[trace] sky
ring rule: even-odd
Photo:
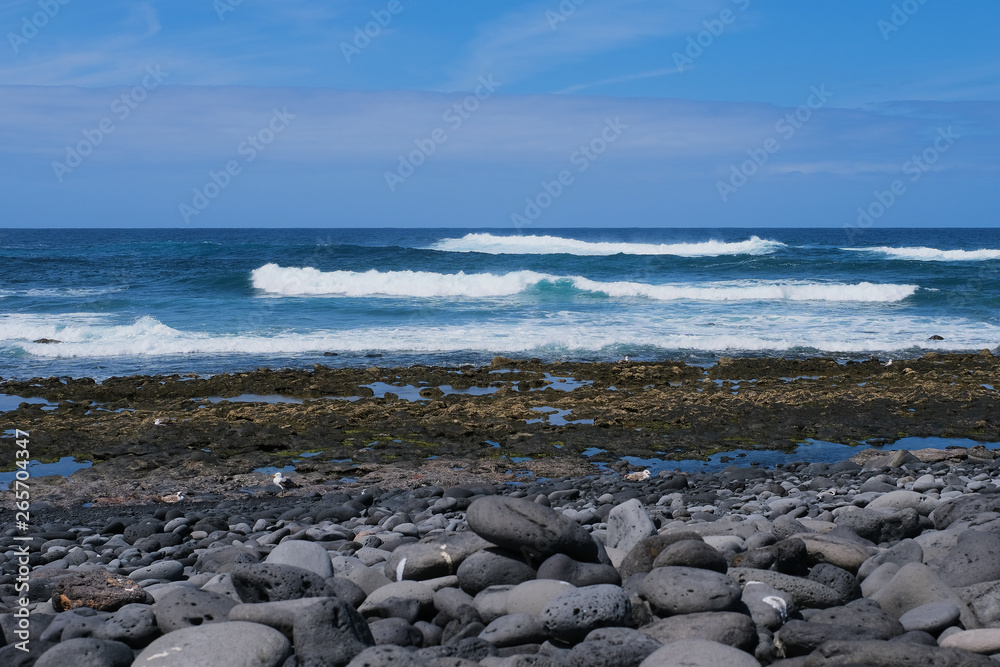
[[[996,0],[886,0],[806,2],[791,0],[511,0],[502,3],[449,0],[101,0],[0,0],[0,227],[487,227],[519,230],[559,227],[997,227],[1000,202],[1000,45],[995,36],[1000,7]]]

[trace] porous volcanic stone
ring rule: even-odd
[[[573,589],[552,600],[541,613],[541,620],[546,631],[553,637],[569,641],[580,641],[591,631],[603,627],[624,625],[630,616],[631,608],[629,597],[621,587],[609,584],[600,584]]]
[[[171,591],[153,605],[153,609],[158,627],[166,634],[183,628],[227,621],[230,610],[237,604],[232,598],[219,594],[195,588],[182,587]]]
[[[148,604],[152,602],[151,596],[136,582],[126,577],[100,569],[75,571],[59,578],[52,586],[52,604],[54,609],[59,612],[86,606],[99,611],[114,611],[127,604],[136,603]]]
[[[334,594],[321,577],[310,571],[293,566],[274,563],[260,563],[251,565],[236,565],[231,572],[233,585],[243,602],[263,602],[298,599],[304,597],[327,597]]]
[[[640,588],[642,596],[649,601],[655,613],[664,615],[685,614],[709,611],[725,611],[733,609],[739,601],[742,592],[738,584],[729,576],[708,570],[685,567],[660,567],[653,570],[645,577]]]

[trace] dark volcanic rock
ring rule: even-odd
[[[128,667],[132,664],[134,656],[133,651],[126,645],[119,642],[90,638],[77,638],[61,642],[41,655],[35,663],[35,667],[66,667],[70,664],[74,667]]]
[[[630,616],[631,607],[628,595],[619,587],[608,583],[574,589],[561,595],[550,602],[541,614],[542,625],[550,635],[559,639],[578,642],[593,630],[609,626],[623,626]]]
[[[335,594],[322,578],[312,572],[293,566],[268,563],[235,566],[231,573],[233,584],[242,601],[249,603],[290,600],[306,597],[328,597]]]
[[[739,603],[742,592],[738,584],[729,576],[708,570],[684,567],[661,567],[651,571],[642,582],[641,589],[642,596],[647,599],[656,613],[664,615],[685,614],[710,611],[730,611]]]
[[[698,638],[722,643],[752,653],[758,641],[757,629],[752,619],[747,615],[735,612],[702,612],[700,613],[684,614],[658,620],[651,624],[641,628],[641,632],[663,644],[668,644],[679,639]]]
[[[457,569],[458,583],[462,590],[473,596],[490,586],[504,584],[517,584],[535,579],[537,574],[534,569],[524,562],[524,557],[518,553],[494,547],[477,552],[465,559]]]
[[[986,656],[977,655],[966,651],[897,642],[872,641],[830,641],[823,644],[804,662],[807,667],[839,667],[849,665],[877,665],[881,667],[979,667],[993,667],[996,663]]]
[[[525,499],[500,496],[490,496],[477,499],[468,508],[466,518],[471,529],[482,538],[509,550],[543,558],[558,553],[563,553],[578,560],[590,562],[598,562],[598,547],[589,534],[578,524],[563,517],[551,509]]]
[[[72,572],[58,579],[52,587],[52,598],[53,608],[58,612],[85,606],[101,611],[114,611],[129,603],[148,603],[153,601],[148,593],[136,582],[126,577],[97,569]]]
[[[188,627],[193,627],[211,623],[227,621],[229,612],[237,603],[232,599],[226,596],[195,588],[182,587],[168,593],[153,605],[153,610],[158,627],[165,633]]]
[[[565,581],[578,587],[600,584],[608,584],[621,585],[621,578],[617,569],[610,565],[597,563],[585,563],[577,561],[563,554],[555,554],[544,561],[539,567],[537,573],[537,578]]]

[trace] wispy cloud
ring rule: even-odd
[[[573,85],[557,91],[553,94],[568,94],[578,92],[596,87],[634,81],[643,79],[659,77],[676,74],[682,71],[675,67],[642,72],[604,79],[588,83]]]
[[[483,72],[492,72],[513,81],[578,62],[591,56],[633,46],[651,38],[685,34],[702,28],[700,22],[727,4],[722,0],[711,0],[695,3],[678,0],[620,0],[614,3],[592,2],[582,4],[566,19],[553,25],[547,12],[559,12],[559,3],[549,0],[532,4],[481,26],[479,33],[468,43],[469,54],[444,88],[459,88]]]

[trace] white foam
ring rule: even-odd
[[[374,325],[348,329],[317,329],[302,333],[216,333],[176,330],[147,315],[130,324],[51,325],[44,331],[34,329],[18,331],[15,335],[45,336],[64,341],[57,344],[38,344],[23,339],[10,341],[10,332],[0,325],[0,350],[14,345],[39,358],[110,358],[185,355],[280,355],[315,354],[330,351],[367,353],[373,351],[423,353],[475,352],[540,356],[575,355],[617,355],[622,346],[672,351],[678,350],[728,352],[782,352],[795,348],[809,348],[825,352],[872,353],[921,349],[974,350],[994,347],[1000,336],[1000,326],[956,318],[928,318],[846,307],[820,316],[812,310],[794,315],[750,310],[737,315],[713,314],[714,326],[707,327],[705,312],[651,314],[649,310],[601,316],[590,313],[553,312],[542,321],[534,319],[500,318],[484,322],[452,325],[428,322],[394,327]],[[945,341],[929,341],[929,334],[942,332]]]
[[[615,242],[591,242],[555,236],[497,236],[487,233],[471,233],[459,238],[443,239],[431,245],[430,249],[449,252],[475,252],[491,254],[543,254],[608,255],[624,254],[635,255],[671,255],[685,257],[706,257],[744,254],[757,255],[768,254],[786,246],[782,243],[753,236],[746,241],[734,242],[724,242],[715,240],[693,243],[660,244]]]
[[[886,246],[878,247],[852,248],[840,248],[847,251],[878,253],[894,259],[921,261],[937,261],[941,262],[956,261],[980,261],[1000,259],[1000,249],[981,249],[972,251],[960,250],[943,250],[926,247],[903,247],[897,248]]]
[[[472,274],[445,274],[429,272],[399,271],[382,272],[374,270],[363,272],[339,271],[323,272],[312,267],[298,268],[268,264],[252,271],[252,285],[268,293],[289,296],[326,296],[469,297],[473,298],[511,296],[541,283],[567,283],[580,290],[605,294],[612,297],[641,297],[664,301],[686,300],[707,301],[754,301],[758,300],[892,302],[901,301],[916,292],[917,285],[879,284],[864,282],[855,284],[831,283],[740,281],[729,281],[701,284],[673,284],[657,285],[634,282],[599,282],[579,276],[560,276],[530,271],[518,271],[499,275],[490,273]]]
[[[446,296],[491,297],[512,295],[553,276],[530,271],[518,271],[499,275],[487,273],[479,274],[448,274],[414,271],[395,271],[383,272],[372,270],[365,272],[341,271],[322,272],[312,267],[281,267],[272,263],[254,270],[251,275],[253,287],[270,293],[285,295],[337,295],[357,297],[368,296],[442,297]]]
[[[706,286],[684,285],[652,285],[630,282],[601,283],[582,278],[573,278],[573,284],[580,289],[604,293],[610,296],[642,296],[662,301],[683,300],[712,301],[769,301],[774,300],[797,301],[862,302],[898,302],[914,294],[919,286],[900,284],[878,284],[863,282],[854,284],[836,283],[771,283],[760,281],[749,281],[710,283]]]

